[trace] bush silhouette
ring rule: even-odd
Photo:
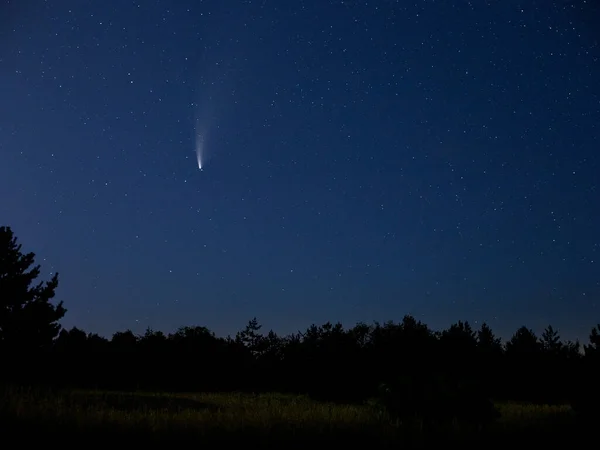
[[[380,389],[380,401],[391,419],[405,425],[413,425],[418,424],[428,431],[438,431],[454,426],[480,431],[501,416],[489,398],[474,386],[462,385],[453,385],[442,377],[438,376],[426,380],[407,377],[399,378],[394,384],[381,384]]]

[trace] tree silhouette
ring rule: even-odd
[[[520,327],[506,344],[506,350],[508,355],[516,357],[523,357],[528,359],[535,356],[541,349],[541,345],[534,331],[524,326]]]
[[[506,363],[504,367],[510,384],[510,392],[518,392],[519,396],[529,401],[539,400],[542,389],[539,379],[540,374],[543,373],[543,348],[541,343],[534,331],[522,325],[514,334],[506,344]]]
[[[458,321],[457,323],[451,325],[447,330],[443,330],[439,338],[445,349],[445,355],[460,359],[460,363],[467,363],[468,360],[472,358],[478,346],[477,335],[472,329],[471,325],[467,322]]]
[[[257,356],[261,354],[263,349],[263,336],[260,332],[262,325],[260,325],[256,317],[250,320],[244,330],[237,333],[235,341],[240,344],[245,346],[253,355]]]
[[[88,335],[82,330],[76,327],[69,330],[63,329],[61,330],[55,343],[55,349],[62,351],[66,351],[76,353],[82,353],[86,351],[88,347]]]
[[[121,352],[133,353],[136,349],[139,339],[131,330],[127,330],[122,332],[119,331],[113,334],[111,341],[111,346],[115,348],[116,351]]]
[[[490,327],[485,323],[483,323],[480,329],[477,333],[477,345],[479,350],[485,353],[494,354],[498,354],[502,352],[502,343],[501,339],[496,337]]]
[[[583,346],[585,357],[582,361],[576,374],[577,378],[571,398],[571,404],[576,413],[585,421],[593,422],[594,426],[600,418],[600,409],[598,406],[600,403],[600,384],[598,380],[600,379],[600,324],[593,327],[589,335],[589,343]]]
[[[49,281],[32,285],[40,274],[40,266],[35,264],[35,253],[22,253],[22,246],[18,242],[10,227],[2,226],[0,230],[0,348],[4,351],[31,351],[49,347],[60,332],[61,327],[58,322],[67,313],[61,301],[55,306],[50,301],[55,295],[55,291],[58,285],[58,273],[55,273]]]
[[[541,336],[540,341],[543,350],[548,353],[553,354],[558,354],[562,349],[562,343],[558,331],[554,329],[550,324],[544,330]]]
[[[589,337],[589,344],[584,346],[584,350],[586,355],[594,358],[600,358],[600,323],[599,325],[594,326],[591,331]]]

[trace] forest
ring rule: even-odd
[[[63,303],[53,301],[58,285],[58,273],[47,282],[39,282],[40,268],[35,262],[35,253],[25,253],[10,227],[0,227],[0,355],[3,361],[0,382],[6,391],[2,415],[15,418],[8,404],[34,392],[85,392],[156,393],[253,396],[278,395],[331,405],[344,405],[348,408],[374,405],[388,424],[403,424],[418,418],[422,430],[427,432],[443,428],[445,424],[462,424],[479,432],[502,417],[501,404],[521,404],[566,407],[575,422],[585,424],[598,419],[600,359],[600,325],[592,326],[587,343],[563,341],[558,331],[549,324],[539,336],[526,326],[521,327],[504,343],[486,323],[475,329],[470,323],[460,321],[443,330],[434,330],[410,315],[384,323],[359,323],[347,328],[338,322],[312,326],[301,332],[280,337],[273,330],[264,330],[256,317],[234,336],[219,337],[204,326],[185,326],[170,334],[148,329],[142,336],[126,330],[114,334],[110,339],[77,328],[61,329],[60,322],[67,312]]]

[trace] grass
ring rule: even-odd
[[[568,406],[540,406],[521,404],[498,404],[502,418],[483,434],[461,429],[456,425],[441,435],[426,436],[419,427],[391,423],[387,417],[371,405],[340,405],[316,402],[305,397],[274,394],[253,395],[243,394],[169,394],[81,391],[44,391],[11,387],[2,393],[0,415],[6,430],[19,435],[20,442],[49,438],[62,442],[96,442],[106,439],[114,443],[123,438],[134,439],[136,443],[159,443],[194,442],[200,444],[203,449],[231,445],[249,445],[253,448],[304,448],[317,445],[350,445],[371,448],[414,448],[458,440],[464,445],[470,443],[498,448],[522,440],[534,439],[537,444],[549,443],[556,444],[562,439],[567,444],[573,444],[576,438],[581,437]]]

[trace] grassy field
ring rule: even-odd
[[[434,436],[423,433],[418,423],[409,426],[393,423],[373,405],[356,406],[319,403],[303,397],[274,394],[257,395],[235,394],[162,394],[79,391],[57,391],[53,392],[11,388],[4,390],[0,410],[4,431],[18,435],[21,443],[28,440],[51,439],[62,443],[131,440],[139,444],[193,442],[204,448],[222,447],[226,445],[249,445],[253,448],[305,448],[310,445],[358,445],[370,448],[414,448],[458,440],[464,445],[483,445],[487,448],[498,448],[534,439],[536,444],[546,443],[572,445],[584,435],[577,429],[569,406],[542,406],[511,404],[498,405],[503,417],[488,430],[483,433],[462,429],[457,425]]]

